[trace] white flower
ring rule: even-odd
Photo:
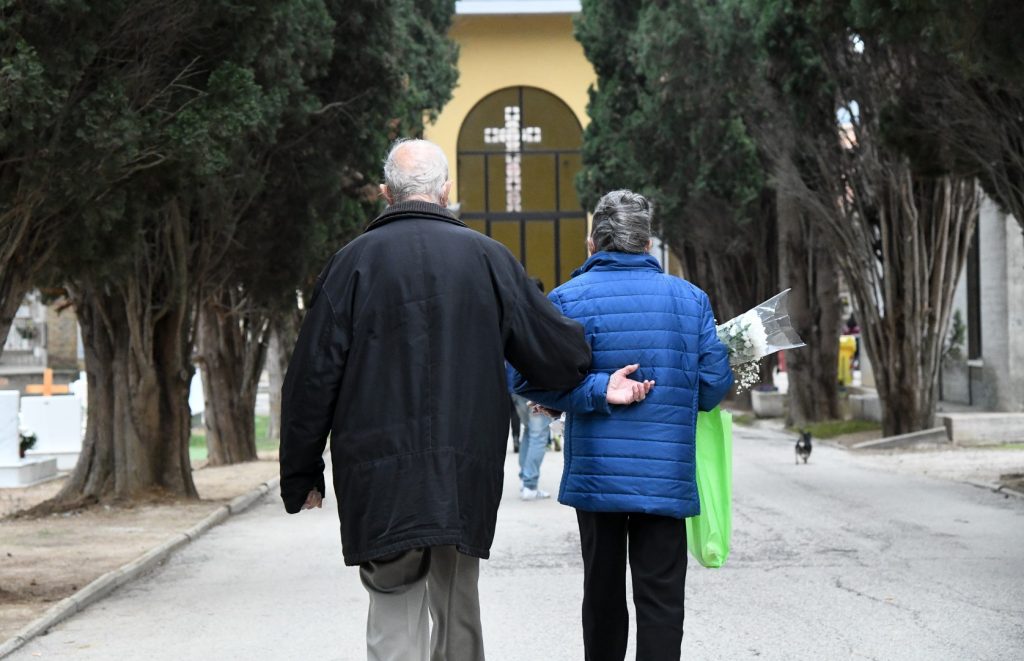
[[[764,357],[780,350],[805,346],[792,327],[786,307],[786,290],[756,307],[716,327],[719,339],[727,347],[730,363],[734,369],[739,390],[745,390],[759,381],[760,375],[758,362]]]

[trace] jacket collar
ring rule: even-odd
[[[414,200],[397,203],[389,206],[375,219],[366,226],[364,233],[372,230],[394,221],[411,218],[439,220],[466,227],[466,225],[445,208],[437,204],[423,201]]]
[[[648,253],[641,254],[607,251],[601,251],[590,256],[583,265],[571,273],[573,277],[589,271],[634,270],[653,270],[662,273],[662,267],[656,258]]]

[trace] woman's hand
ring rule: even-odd
[[[641,401],[645,398],[655,384],[654,380],[636,381],[627,377],[639,368],[639,364],[632,364],[624,367],[613,373],[609,379],[606,395],[606,399],[609,404],[626,405]]]

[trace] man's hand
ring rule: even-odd
[[[652,380],[640,381],[633,380],[627,377],[639,368],[638,364],[624,366],[612,374],[609,380],[606,395],[606,399],[609,404],[615,404],[626,405],[643,400],[656,383]]]
[[[301,510],[304,510],[316,508],[322,508],[323,497],[317,489],[313,489],[309,493],[304,504],[302,505]]]

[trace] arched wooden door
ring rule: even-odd
[[[461,218],[471,227],[503,243],[516,255],[531,276],[539,277],[548,289],[564,282],[585,259],[586,215],[575,190],[574,179],[581,166],[582,129],[574,113],[561,99],[541,89],[530,87],[510,87],[485,96],[468,114],[461,127],[458,142],[457,161]]]

